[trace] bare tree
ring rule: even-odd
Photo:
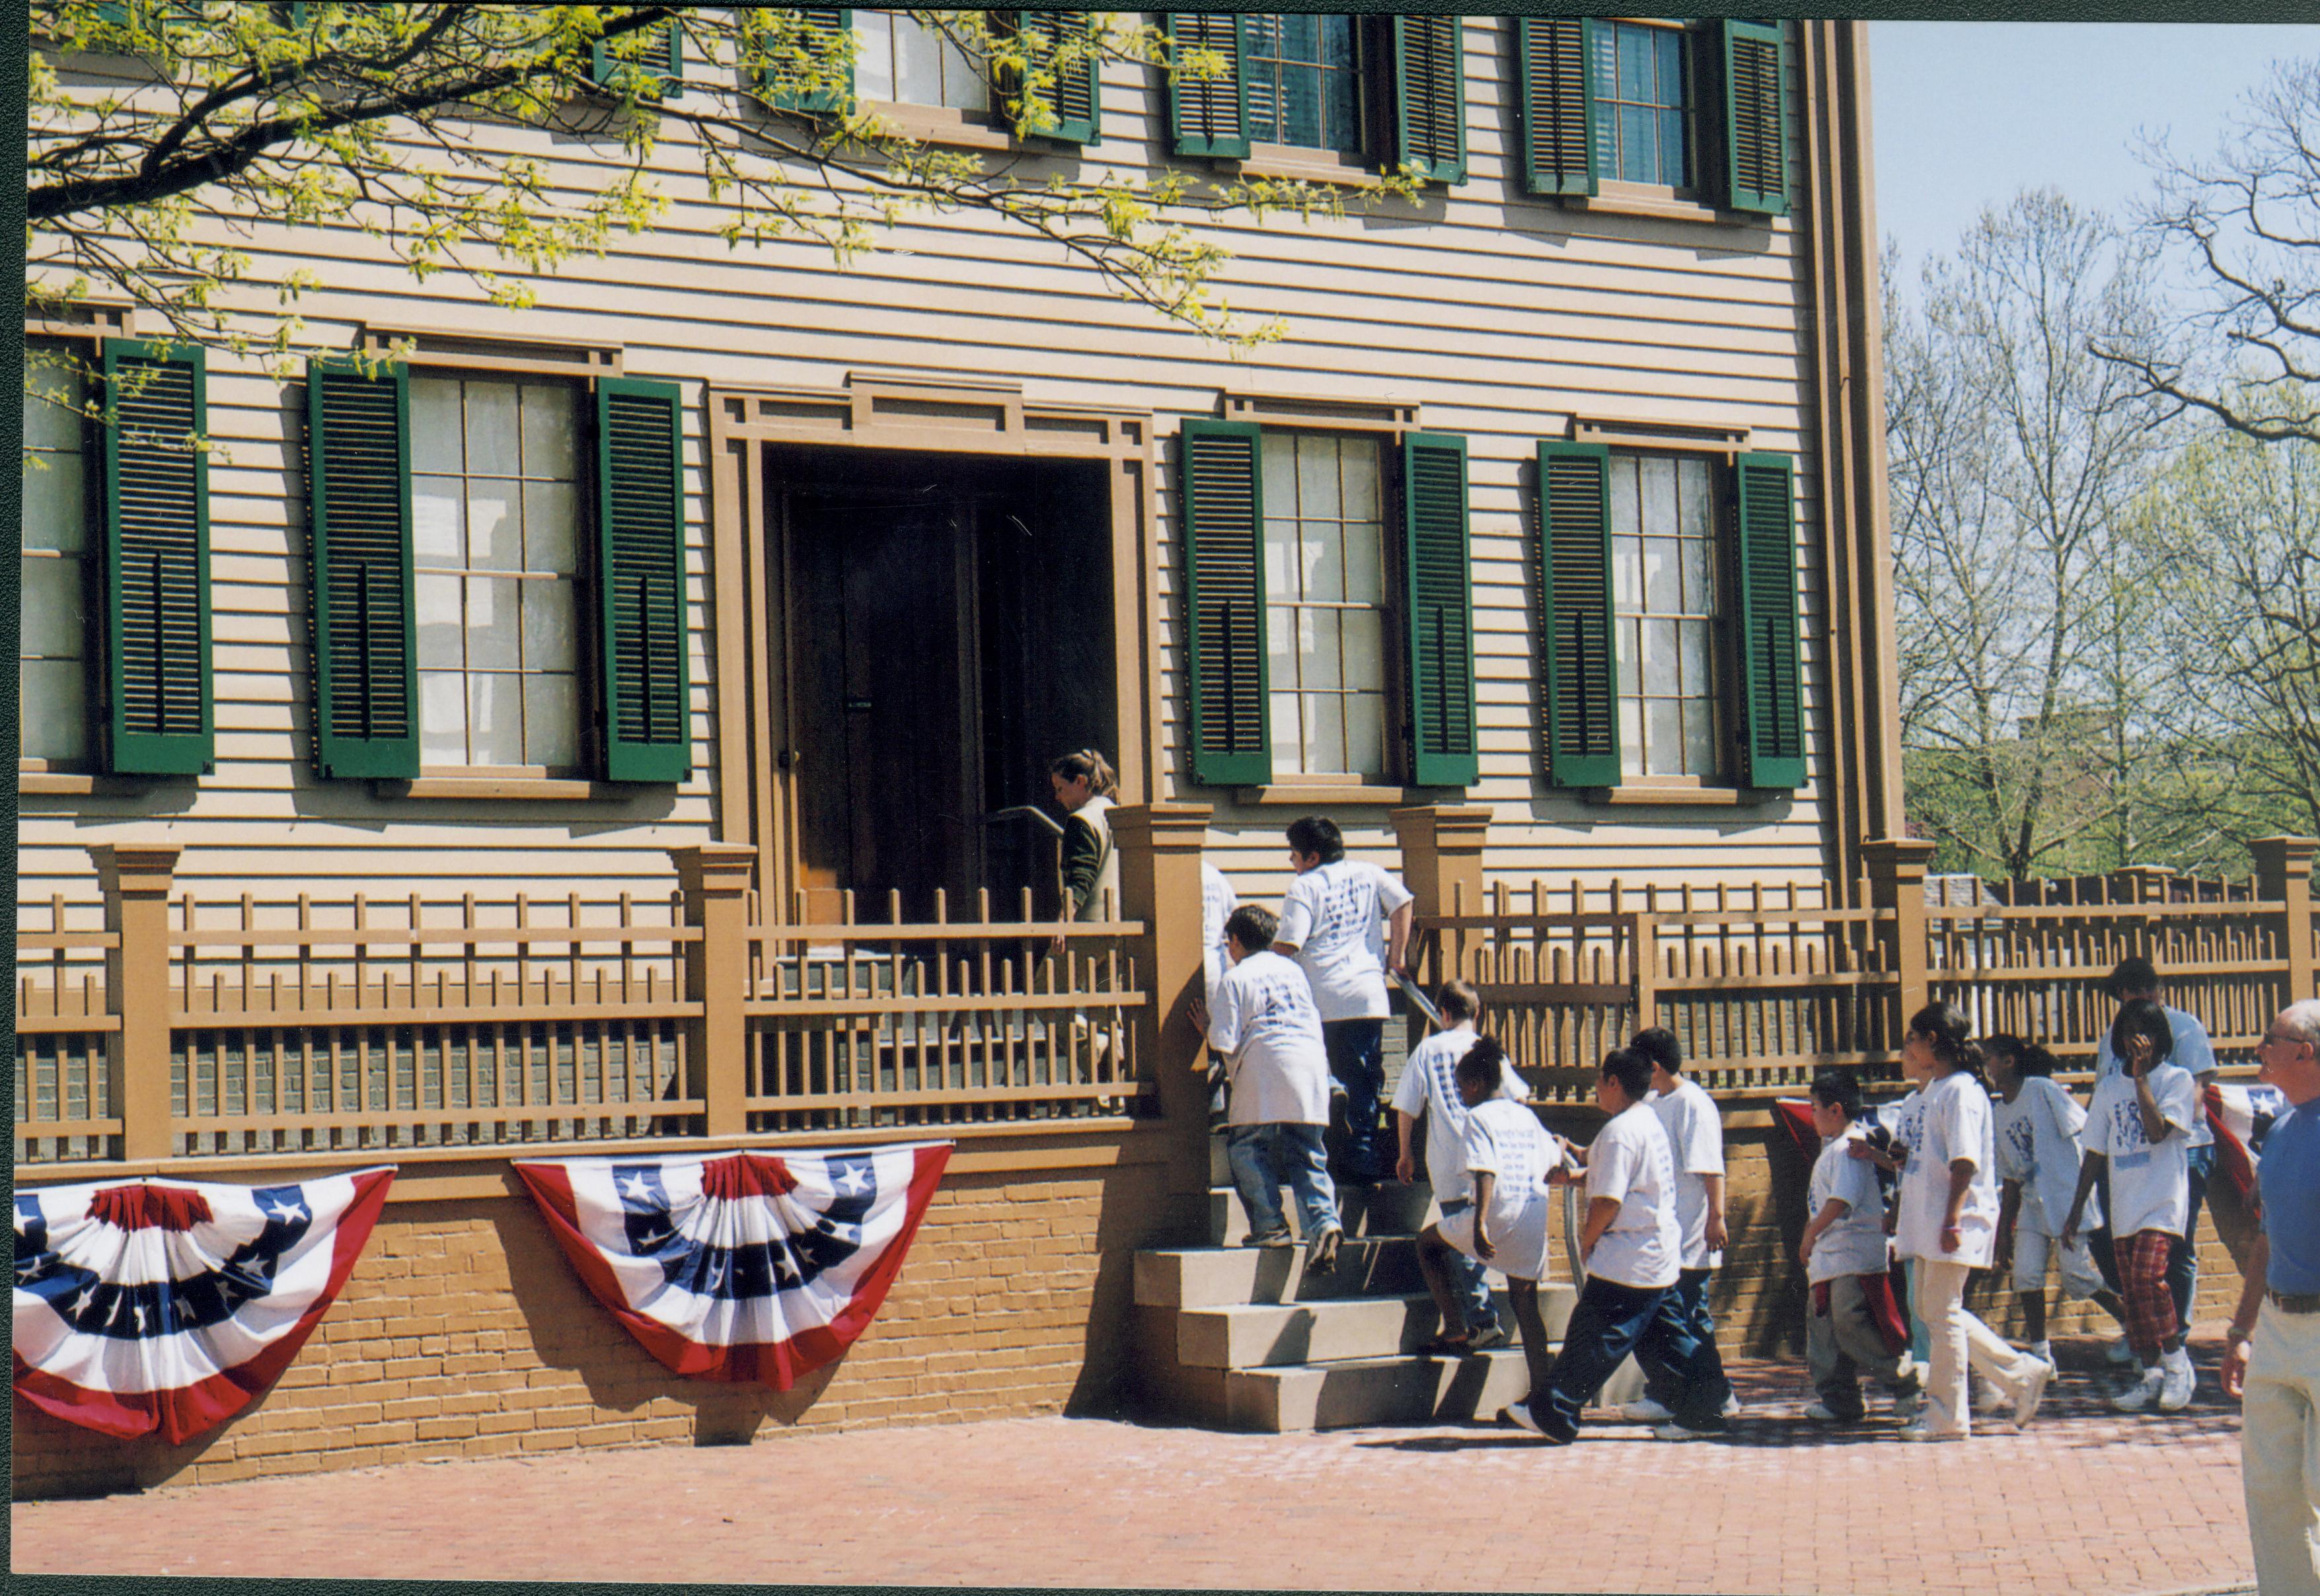
[[[2120,517],[2144,486],[2157,446],[2152,406],[2129,372],[2093,355],[2093,338],[2140,349],[2151,335],[2143,254],[2108,221],[2049,191],[2028,193],[1985,214],[1952,257],[1927,265],[1921,307],[1905,305],[1888,280],[1888,429],[1910,815],[1957,866],[2024,878],[2098,836],[2131,847],[2119,825],[2131,806],[2134,722],[2151,667],[2134,635],[2148,620],[2115,535]]]

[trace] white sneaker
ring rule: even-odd
[[[1902,1427],[1899,1433],[1903,1440],[1915,1443],[1956,1441],[1966,1439],[1969,1432],[1960,1429],[1935,1430],[1922,1421],[1915,1421]]]
[[[2137,1359],[2125,1336],[2121,1334],[2107,1346],[2105,1354],[2107,1360],[2113,1365],[2123,1366],[2133,1364]]]
[[[2028,1348],[2029,1354],[2053,1369],[2058,1368],[2052,1348],[2050,1340],[2041,1340],[2031,1345]]]
[[[2111,1403],[2114,1410],[2131,1412],[2143,1411],[2161,1395],[2164,1378],[2161,1369],[2155,1367],[2145,1370],[2135,1384],[2113,1398]]]
[[[1852,1421],[1832,1410],[1823,1402],[1816,1401],[1803,1409],[1803,1416],[1809,1420],[1820,1423],[1841,1423]]]
[[[1709,1430],[1697,1430],[1690,1429],[1680,1423],[1671,1421],[1653,1428],[1654,1438],[1661,1441],[1676,1442],[1715,1438],[1719,1432]]]
[[[1984,1378],[1977,1378],[1973,1381],[1972,1409],[1976,1413],[1995,1413],[2002,1411],[2010,1405],[2003,1391],[1992,1382]]]
[[[2161,1386],[2156,1403],[2161,1411],[2180,1411],[2189,1404],[2195,1395],[2197,1376],[2187,1350],[2180,1348],[2164,1356],[2161,1367]]]
[[[2034,1362],[2024,1379],[2022,1393],[2014,1404],[2013,1416],[2017,1428],[2025,1426],[2035,1414],[2048,1384],[2055,1372],[2050,1361],[2038,1360]]]
[[[1738,1416],[1742,1411],[1742,1404],[1735,1393],[1729,1393],[1720,1411],[1721,1416],[1727,1419]]]
[[[1510,1404],[1501,1411],[1501,1418],[1535,1435],[1545,1435],[1544,1430],[1533,1417],[1529,1410],[1527,1401]]]
[[[1659,1424],[1669,1422],[1673,1419],[1672,1411],[1662,1403],[1646,1397],[1623,1405],[1618,1411],[1620,1418],[1627,1422]]]

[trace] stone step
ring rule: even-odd
[[[1317,1275],[1304,1268],[1309,1251],[1304,1245],[1139,1250],[1134,1257],[1134,1299],[1137,1305],[1165,1308],[1224,1306],[1353,1296],[1366,1294],[1407,1294],[1423,1289],[1411,1237],[1350,1237],[1342,1243],[1335,1267]]]
[[[1270,1433],[1400,1423],[1421,1423],[1492,1419],[1502,1408],[1527,1396],[1529,1382],[1527,1363],[1520,1350],[1510,1347],[1464,1358],[1392,1357],[1286,1366],[1219,1371],[1223,1423],[1230,1429]]]
[[[1441,1321],[1431,1298],[1423,1293],[1273,1304],[1248,1304],[1182,1309],[1175,1319],[1177,1362],[1187,1366],[1239,1369],[1354,1361],[1410,1353],[1437,1332]],[[1540,1305],[1550,1339],[1559,1338],[1577,1297],[1569,1287],[1548,1287]],[[1500,1322],[1512,1330],[1512,1313],[1502,1291],[1495,1294]]]
[[[1337,1191],[1340,1218],[1348,1237],[1413,1234],[1439,1213],[1425,1184],[1381,1183],[1374,1186],[1343,1186]],[[1211,1245],[1238,1246],[1250,1236],[1245,1207],[1228,1181],[1210,1188],[1208,1234]],[[1302,1233],[1296,1208],[1284,1187],[1282,1195],[1291,1231]]]

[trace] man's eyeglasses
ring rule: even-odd
[[[2296,1035],[2280,1033],[2268,1029],[2258,1043],[2259,1047],[2276,1044],[2294,1045],[2303,1043],[2306,1039]]]

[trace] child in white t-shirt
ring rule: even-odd
[[[1422,1115],[1426,1128],[1424,1146],[1427,1175],[1445,1221],[1468,1206],[1472,1197],[1464,1151],[1468,1111],[1461,1098],[1455,1078],[1457,1063],[1476,1042],[1474,1023],[1480,1009],[1479,993],[1469,982],[1455,979],[1443,984],[1436,995],[1437,1008],[1449,1028],[1426,1039],[1411,1052],[1398,1082],[1392,1104],[1399,1150],[1394,1178],[1408,1184],[1418,1177],[1414,1133]],[[1441,1332],[1418,1349],[1428,1356],[1456,1356],[1504,1345],[1509,1338],[1499,1321],[1484,1264],[1464,1252],[1445,1249],[1437,1259],[1450,1275],[1458,1312],[1444,1312]],[[1520,1077],[1509,1067],[1501,1071],[1494,1095],[1520,1102],[1525,1095]]]
[[[1500,1095],[1509,1070],[1500,1043],[1483,1036],[1455,1061],[1455,1077],[1464,1114],[1462,1160],[1472,1184],[1472,1198],[1420,1234],[1418,1253],[1421,1270],[1446,1323],[1458,1310],[1447,1261],[1455,1257],[1500,1267],[1508,1277],[1510,1306],[1520,1332],[1534,1392],[1542,1390],[1554,1361],[1538,1305],[1538,1287],[1549,1271],[1549,1176],[1563,1165],[1560,1144],[1546,1132],[1527,1104]]]
[[[1865,1133],[1858,1080],[1849,1069],[1821,1070],[1810,1087],[1815,1125],[1825,1141],[1809,1179],[1807,1224],[1799,1248],[1810,1291],[1806,1356],[1817,1399],[1806,1409],[1806,1417],[1822,1422],[1858,1422],[1864,1415],[1858,1378],[1864,1371],[1884,1382],[1893,1393],[1897,1411],[1913,1409],[1920,1396],[1917,1366],[1906,1354],[1906,1330],[1891,1292],[1883,1195],[1872,1167],[1851,1152]]]
[[[2008,1272],[2022,1307],[2030,1352],[2051,1365],[2053,1361],[2046,1328],[2045,1277],[2050,1256],[2058,1267],[2067,1301],[2094,1300],[2124,1323],[2124,1303],[2106,1287],[2084,1232],[2101,1224],[2098,1199],[2090,1200],[2080,1235],[2066,1248],[2059,1240],[2081,1161],[2086,1113],[2071,1093],[2052,1079],[2054,1059],[2045,1048],[2003,1033],[1986,1038],[1983,1046],[1998,1100],[1994,1106],[1995,1157],[2001,1181],[2001,1212],[1994,1266]]]
[[[2153,1000],[2136,998],[2124,1004],[2112,1028],[2113,1045],[2125,1068],[2098,1081],[2089,1112],[2084,1159],[2063,1237],[2066,1245],[2078,1237],[2096,1181],[2107,1172],[2108,1205],[2116,1265],[2124,1287],[2126,1337],[2143,1374],[2136,1384],[2113,1400],[2119,1411],[2137,1411],[2153,1403],[2169,1411],[2189,1405],[2196,1383],[2167,1273],[2174,1247],[2180,1245],[2188,1222],[2189,1132],[2201,1112],[2190,1073],[2169,1061],[2174,1041],[2166,1012]]]

